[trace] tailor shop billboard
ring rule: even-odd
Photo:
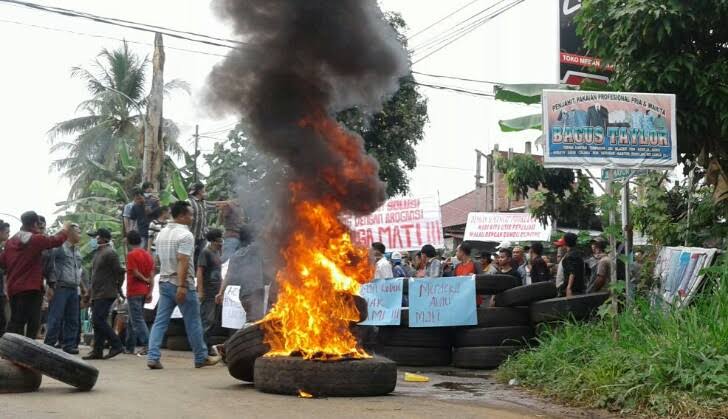
[[[542,103],[543,109],[543,126],[546,143],[544,154],[544,166],[570,168],[596,166],[609,169],[618,168],[638,169],[643,168],[674,168],[677,163],[677,147],[675,105],[675,94],[657,94],[552,90],[544,90]]]

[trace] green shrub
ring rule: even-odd
[[[631,309],[616,316],[617,336],[613,336],[611,319],[589,323],[567,323],[554,327],[543,327],[540,334],[540,345],[509,359],[498,371],[497,376],[504,381],[517,378],[522,385],[535,389],[542,394],[571,404],[653,416],[693,418],[698,417],[728,417],[728,269],[724,267],[710,279],[712,287],[694,300],[691,306],[681,310],[671,309],[666,311],[652,307],[645,301],[639,302]]]

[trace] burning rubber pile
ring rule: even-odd
[[[241,114],[248,134],[262,150],[284,162],[287,168],[276,216],[276,230],[272,237],[266,237],[268,245],[275,246],[284,263],[277,273],[278,301],[260,325],[267,354],[256,361],[254,373],[257,388],[267,392],[321,395],[376,395],[392,392],[396,381],[396,370],[392,361],[372,357],[359,347],[348,327],[360,318],[351,296],[357,294],[361,284],[370,280],[373,274],[366,249],[356,247],[340,217],[343,213],[367,214],[379,207],[385,199],[385,186],[378,178],[379,164],[365,153],[362,139],[339,125],[334,116],[336,112],[353,107],[374,112],[398,87],[398,79],[409,72],[408,58],[394,31],[385,20],[375,0],[216,0],[212,5],[222,17],[230,21],[243,43],[212,71],[208,101],[215,110]]]

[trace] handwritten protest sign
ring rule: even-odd
[[[363,325],[392,326],[400,325],[401,319],[400,315],[403,291],[403,278],[397,278],[395,279],[381,279],[362,285],[360,292],[360,296],[364,298],[368,304],[368,317],[366,321],[359,323]]]
[[[246,321],[246,314],[239,299],[240,286],[227,286],[224,293],[222,312],[222,327],[226,328],[237,329],[242,328]]]
[[[360,217],[345,217],[344,220],[352,230],[352,238],[359,244],[365,247],[370,247],[373,242],[382,242],[386,247],[388,251],[402,251],[419,250],[426,244],[431,244],[436,248],[444,248],[440,207],[435,196],[416,198],[400,198],[388,200],[385,204],[372,214]]]
[[[409,327],[418,327],[464,326],[477,324],[475,281],[475,276],[465,276],[461,277],[427,278],[409,278]]]
[[[550,225],[545,227],[537,220],[527,213],[469,213],[464,236],[464,240],[469,241],[488,241],[492,242],[513,241],[547,241],[550,239],[551,231]]]

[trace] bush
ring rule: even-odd
[[[654,416],[665,416],[673,418],[728,417],[728,268],[722,266],[710,280],[713,286],[696,299],[691,306],[681,310],[674,309],[660,310],[643,301],[616,317],[617,337],[613,336],[611,319],[586,324],[570,323],[542,330],[539,346],[513,357],[501,366],[497,374],[500,379],[506,381],[516,377],[524,386],[532,388],[544,395],[577,405]]]

